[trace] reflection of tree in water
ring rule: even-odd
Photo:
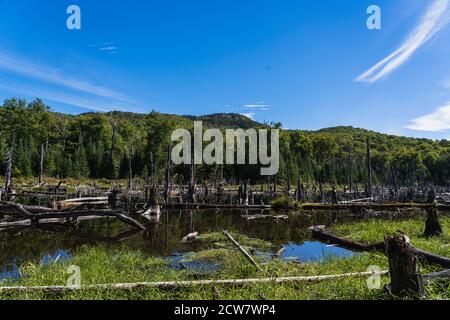
[[[94,246],[107,244],[107,248],[111,250],[124,247],[134,250],[138,250],[149,256],[163,256],[170,255],[176,252],[187,252],[205,248],[198,244],[185,245],[180,243],[183,237],[192,232],[199,232],[200,235],[211,232],[234,231],[248,236],[270,241],[277,245],[281,245],[290,242],[300,243],[310,236],[306,229],[313,225],[323,225],[332,226],[335,222],[342,223],[364,218],[366,214],[355,216],[337,212],[298,212],[289,214],[289,219],[277,222],[270,219],[248,221],[241,218],[245,211],[193,210],[163,210],[160,217],[159,223],[149,223],[144,219],[140,219],[147,229],[142,232],[130,231],[120,222],[115,219],[110,219],[110,224],[106,223],[106,219],[82,222],[75,228],[70,228],[58,226],[47,226],[39,229],[27,228],[22,228],[6,231],[0,231],[0,266],[8,264],[15,260],[19,265],[28,261],[38,262],[42,256],[61,250],[66,250],[75,255],[77,249],[82,246]],[[375,218],[381,218],[380,213]]]
[[[146,226],[146,231],[145,229],[143,238],[147,241],[146,242],[152,246],[159,245],[160,245],[161,240],[164,241],[164,238],[161,237],[159,228],[160,226],[159,224],[151,223]]]

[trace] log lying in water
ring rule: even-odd
[[[17,216],[26,220],[24,220],[13,222],[7,222],[1,227],[6,228],[17,226],[35,225],[53,223],[63,223],[73,219],[76,221],[82,218],[91,219],[94,217],[113,217],[140,230],[145,230],[144,226],[134,219],[122,213],[108,210],[88,210],[78,211],[74,210],[68,211],[43,210],[40,212],[32,213],[19,204],[11,203],[6,203],[2,202],[1,206],[3,210],[8,210],[8,214]]]
[[[196,209],[234,209],[239,210],[237,209],[254,210],[267,210],[271,209],[271,205],[232,205],[212,204],[198,203],[194,203],[192,204],[167,204],[163,206],[164,208],[175,209],[195,208]]]
[[[319,204],[313,203],[311,204],[302,204],[301,209],[304,210],[362,210],[385,210],[387,211],[401,209],[426,209],[434,206],[430,204],[418,203],[360,203],[338,204]],[[441,211],[450,211],[450,205],[437,205],[437,209]]]
[[[277,221],[281,220],[285,220],[289,219],[289,216],[285,215],[268,215],[260,214],[256,214],[254,215],[241,215],[242,218],[250,221],[253,220],[274,219],[273,220]]]
[[[385,252],[385,244],[382,242],[374,244],[367,244],[354,241],[339,237],[327,232],[322,230],[322,228],[313,227],[311,228],[313,237],[319,240],[325,241],[325,242],[338,245],[343,247],[349,249],[357,251],[378,251]]]
[[[82,205],[104,205],[108,204],[108,197],[85,197],[87,198],[82,198],[70,199],[61,201],[58,203],[58,207],[64,208],[63,209],[76,207]]]
[[[144,288],[154,288],[162,290],[167,290],[183,288],[187,288],[195,286],[232,286],[239,287],[247,285],[267,283],[279,284],[303,282],[316,282],[354,277],[366,277],[373,276],[374,272],[360,272],[358,273],[348,273],[336,275],[308,276],[273,278],[236,279],[224,280],[208,280],[186,281],[149,282],[133,283],[102,284],[88,285],[79,287],[57,286],[50,286],[30,287],[20,286],[0,287],[0,292],[4,293],[13,292],[37,292],[60,293],[68,291],[97,290],[130,290]],[[378,275],[387,275],[389,271],[383,271]]]
[[[191,243],[195,241],[199,235],[199,233],[198,232],[195,232],[191,233],[185,236],[181,241],[181,243],[186,244],[187,244]]]
[[[336,244],[344,248],[357,251],[376,251],[386,253],[386,247],[384,242],[377,243],[373,244],[366,244],[354,241],[339,237],[327,232],[323,231],[323,228],[311,227],[313,237],[319,240],[324,241],[330,243]],[[432,263],[441,266],[445,268],[450,268],[450,258],[445,257],[434,254],[411,246],[411,251],[420,259],[428,263]]]
[[[58,218],[56,219],[68,218],[66,219],[72,218],[76,219],[82,217],[94,216],[103,217],[114,217],[123,222],[130,225],[142,230],[145,230],[145,227],[137,221],[125,215],[126,214],[111,211],[101,210],[90,210],[88,211],[69,211],[53,212],[37,214],[33,215],[32,220],[37,221],[44,219],[51,219]]]
[[[33,214],[26,209],[22,205],[10,202],[2,202],[0,211],[5,214],[18,216],[24,218],[28,218],[33,216]]]

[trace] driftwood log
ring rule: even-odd
[[[316,282],[354,277],[368,277],[375,274],[372,272],[359,272],[357,273],[348,273],[336,275],[305,276],[293,277],[271,278],[238,279],[216,280],[177,281],[157,282],[128,283],[106,284],[99,284],[80,286],[42,286],[32,287],[20,286],[0,287],[0,293],[17,292],[39,292],[58,293],[74,291],[91,290],[129,290],[145,288],[156,288],[162,290],[168,290],[182,288],[187,288],[195,286],[230,286],[239,287],[247,285],[266,283],[280,284],[302,282]],[[386,275],[389,271],[384,271],[376,274]]]
[[[80,211],[74,210],[61,211],[51,210],[43,210],[40,212],[33,213],[29,211],[22,205],[13,203],[1,203],[1,208],[0,212],[4,213],[6,209],[7,214],[21,218],[22,220],[14,222],[8,222],[2,227],[20,226],[46,224],[53,223],[61,223],[73,221],[79,221],[79,219],[84,218],[87,220],[97,217],[111,217],[116,218],[126,224],[130,225],[139,230],[145,230],[144,226],[136,220],[120,212],[116,212],[109,210],[84,210]],[[38,210],[34,208],[36,212]]]
[[[198,232],[195,232],[191,233],[185,236],[181,241],[181,243],[186,244],[187,244],[191,243],[195,241],[199,235],[199,233]]]
[[[229,232],[224,230],[223,233],[233,244],[245,257],[246,259],[260,271],[262,271],[261,267],[259,265],[245,249],[233,238]]]

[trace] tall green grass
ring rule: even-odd
[[[276,259],[268,261],[260,261],[263,269],[262,273],[258,272],[239,252],[227,246],[213,248],[189,255],[188,258],[196,261],[215,262],[223,264],[223,271],[208,274],[185,270],[176,270],[170,267],[167,261],[161,258],[147,257],[139,251],[132,251],[126,248],[109,250],[102,246],[80,248],[72,260],[45,266],[31,263],[24,264],[21,268],[22,276],[20,280],[5,282],[0,285],[42,286],[53,285],[65,285],[68,275],[66,271],[69,265],[78,265],[81,269],[82,285],[106,283],[122,283],[208,279],[233,279],[263,277],[277,277],[339,274],[353,272],[366,272],[369,266],[376,265],[383,269],[388,269],[386,256],[379,253],[363,253],[344,259],[330,258],[323,262],[298,264],[285,262]],[[312,283],[273,284],[273,283],[249,285],[242,287],[216,286],[219,298],[232,300],[249,299],[253,300],[270,299],[282,300],[287,299],[356,299],[360,300],[375,299],[391,299],[384,290],[368,290],[365,278],[348,278]],[[450,218],[441,218],[445,233],[443,237],[425,238],[421,236],[424,226],[424,220],[361,222],[336,226],[331,230],[340,235],[357,240],[371,242],[381,241],[385,236],[401,230],[411,236],[413,244],[423,249],[443,255],[450,256],[450,249],[447,238],[450,230]],[[67,292],[59,294],[37,293],[0,293],[0,299],[155,299],[194,299],[209,300],[213,298],[211,286],[197,287],[168,290],[159,290],[154,288],[130,290],[84,290],[77,292]],[[435,283],[427,286],[427,299],[450,299],[450,287],[448,283]],[[240,241],[245,245],[266,249],[264,241],[240,237]],[[205,240],[223,242],[220,234],[205,236]],[[439,268],[428,265],[422,265],[423,272],[434,271]],[[383,276],[382,285],[389,283],[389,276]]]

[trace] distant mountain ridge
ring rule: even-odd
[[[160,115],[181,121],[202,121],[204,126],[210,128],[240,128],[245,129],[267,127],[268,124],[259,122],[249,118],[244,115],[236,113],[218,113],[202,115],[179,115],[175,114],[159,113]],[[418,138],[394,135],[351,126],[336,126],[314,130],[292,129],[286,129],[286,131],[300,131],[306,133],[319,133],[330,134],[338,136],[344,136],[349,135],[362,138],[365,137],[370,136],[374,138],[380,137],[396,140],[401,140],[409,145],[412,145],[407,141],[426,142],[439,142],[438,140],[423,138]],[[55,113],[61,116],[68,116],[75,117],[83,115],[87,115],[104,114],[109,115],[113,114],[121,118],[125,118],[129,120],[143,121],[149,114],[117,111],[112,111],[107,113],[93,112],[84,113],[79,115],[70,115],[62,113]],[[444,144],[448,141],[444,139],[439,143]]]

